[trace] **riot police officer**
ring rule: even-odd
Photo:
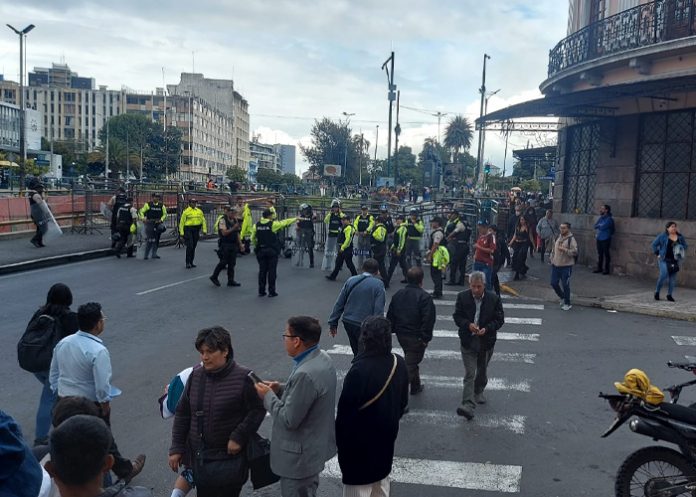
[[[326,215],[323,222],[328,225],[328,229],[327,238],[325,244],[324,258],[322,264],[322,270],[329,270],[333,269],[335,260],[337,253],[337,238],[341,228],[341,219],[346,215],[341,212],[340,205],[340,201],[337,199],[333,199],[331,205],[331,209]]]
[[[358,238],[357,251],[358,263],[358,267],[361,267],[365,259],[370,257],[370,234],[375,224],[374,217],[369,212],[367,204],[361,204],[361,212],[355,219],[353,227],[354,227]]]
[[[382,211],[376,222],[371,234],[371,249],[374,259],[378,261],[380,275],[384,283],[388,282],[388,275],[385,263],[385,259],[387,252],[387,231],[385,223],[388,214]],[[385,288],[389,286],[385,284]]]
[[[237,210],[231,206],[224,206],[224,215],[217,221],[217,228],[219,236],[219,245],[218,250],[219,262],[216,266],[210,279],[214,285],[219,287],[220,283],[218,277],[222,270],[227,268],[227,286],[234,287],[242,286],[234,278],[237,253],[243,251],[243,246],[240,238],[241,224],[237,218]]]
[[[342,267],[344,262],[350,271],[352,276],[356,276],[357,272],[352,260],[353,254],[353,240],[355,232],[355,227],[350,222],[350,217],[347,215],[342,218],[342,228],[337,238],[338,255],[337,256],[334,269],[331,274],[326,276],[327,279],[334,281]]]
[[[110,227],[112,238],[112,248],[115,248],[117,241],[117,237],[113,235],[115,235],[118,231],[116,227],[117,222],[116,219],[118,210],[126,201],[127,197],[125,188],[119,187],[114,195],[111,197],[107,203],[107,205],[111,210],[111,218]]]
[[[146,244],[144,258],[146,261],[151,254],[153,259],[157,259],[161,258],[157,254],[161,234],[166,228],[163,223],[165,222],[167,215],[167,210],[161,200],[161,194],[154,193],[151,201],[145,203],[139,212],[140,217],[145,221],[145,226]]]
[[[409,262],[409,267],[413,265],[414,259],[417,266],[421,266],[421,242],[424,230],[424,224],[423,220],[419,218],[419,213],[417,208],[414,207],[410,209],[410,217],[406,224],[407,228],[407,236],[405,257]]]
[[[405,218],[402,214],[396,217],[396,227],[392,244],[390,250],[390,261],[387,278],[385,282],[385,287],[388,288],[392,277],[397,265],[401,267],[403,278],[400,283],[407,283],[406,274],[409,269],[405,259],[405,253],[406,235],[407,229],[405,223]]]
[[[452,209],[444,231],[445,236],[448,243],[447,245],[451,258],[450,264],[451,268],[449,281],[446,285],[465,285],[466,262],[469,252],[469,243],[471,236],[471,229],[469,225],[466,221],[461,220],[459,213],[456,209]],[[457,279],[457,272],[461,273]]]
[[[138,214],[132,203],[133,201],[131,197],[127,197],[125,201],[116,211],[116,232],[114,236],[116,239],[114,250],[117,258],[121,258],[121,253],[124,247],[126,247],[127,258],[135,257],[135,243],[136,222]]]
[[[307,251],[309,255],[310,268],[314,268],[314,237],[315,233],[314,226],[314,221],[316,220],[316,216],[313,212],[312,207],[306,203],[300,204],[300,216],[298,217],[297,230],[298,243],[300,250],[297,263],[298,266],[302,264],[303,260],[302,251]]]

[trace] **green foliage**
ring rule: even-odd
[[[398,166],[399,184],[406,184],[410,183],[415,186],[422,186],[423,178],[422,169],[417,166],[416,157],[413,153],[411,148],[406,146],[401,146],[392,159],[392,163],[394,166]]]
[[[528,192],[537,192],[542,190],[539,180],[530,179],[520,182],[519,186],[523,191]]]
[[[461,150],[469,150],[473,137],[473,130],[471,124],[468,119],[461,115],[457,115],[449,121],[445,131],[445,138],[444,143],[445,147],[453,151],[456,156]],[[452,162],[459,163],[459,160],[455,157]]]
[[[231,166],[233,167],[228,168],[226,172],[226,177],[231,181],[242,183],[247,181],[247,172],[240,167],[236,166]]]
[[[48,172],[49,168],[48,166],[41,166],[37,165],[35,159],[28,159],[25,163],[25,174],[35,176],[37,177]]]

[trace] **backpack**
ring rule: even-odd
[[[21,368],[29,372],[35,373],[49,371],[54,349],[62,335],[62,326],[60,320],[44,313],[32,318],[17,345],[17,355],[19,364]]]
[[[578,245],[578,250],[575,256],[574,257],[574,262],[577,264],[579,257],[579,247]],[[567,239],[568,245],[568,249],[571,246],[570,241],[575,236],[572,236]]]

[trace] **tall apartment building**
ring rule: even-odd
[[[663,232],[666,220],[675,220],[683,233],[696,232],[696,21],[696,2],[667,0],[570,0],[567,37],[559,41],[549,54],[548,72],[540,88],[545,97],[492,112],[478,122],[501,122],[517,118],[555,116],[560,122],[553,209],[560,219],[572,223],[573,231],[581,246],[581,263],[596,263],[593,225],[601,205],[610,203],[617,228],[612,244],[614,271],[655,278],[654,257],[650,256],[650,243],[657,234]],[[695,286],[696,268],[685,264],[678,276],[678,284]]]
[[[274,149],[274,145],[262,144],[255,140],[251,140],[250,145],[251,159],[257,163],[258,169],[267,169],[275,172],[282,173],[279,156]]]
[[[294,145],[278,144],[273,145],[275,153],[279,156],[280,160],[280,164],[281,172],[287,174],[296,174],[295,166],[296,158],[296,148]]]

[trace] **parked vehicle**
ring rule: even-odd
[[[682,388],[696,384],[696,379],[664,389],[670,394],[670,402],[650,401],[643,396],[632,393],[626,393],[622,395],[611,395],[600,393],[600,397],[606,399],[616,414],[614,421],[602,437],[607,437],[628,421],[629,428],[635,433],[647,436],[657,441],[675,445],[678,450],[664,445],[655,445],[642,448],[629,455],[620,466],[616,476],[615,493],[617,497],[641,496],[648,497],[666,497],[687,496],[696,497],[696,404],[685,406],[677,404]],[[668,367],[682,369],[696,374],[696,362],[674,363],[670,361]]]

